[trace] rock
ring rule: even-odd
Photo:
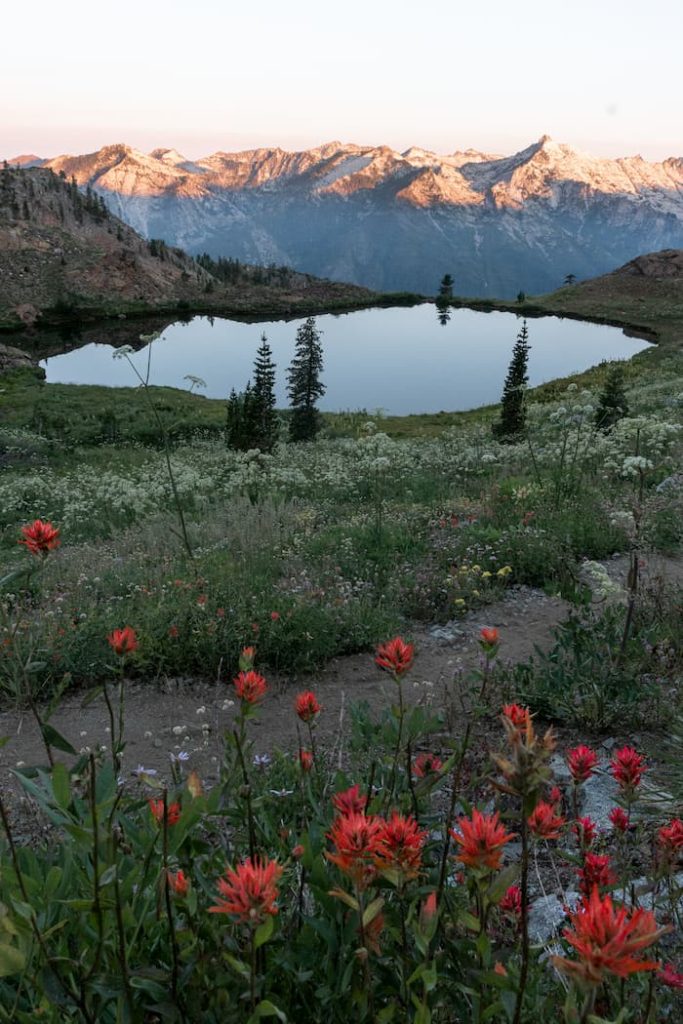
[[[533,902],[529,909],[529,932],[530,940],[534,943],[544,943],[558,934],[567,917],[566,908],[573,910],[580,899],[578,892],[568,890],[562,903],[555,894],[543,896]]]
[[[27,369],[31,370],[39,377],[44,378],[46,372],[36,364],[28,354],[19,349],[1,344],[0,345],[0,377],[17,369]]]
[[[580,816],[589,817],[595,822],[599,830],[606,831],[611,829],[611,823],[609,817],[610,812],[617,804],[617,796],[620,791],[616,781],[608,772],[607,763],[603,763],[599,767],[598,773],[593,775],[580,787],[579,798]]]
[[[683,475],[679,474],[675,474],[666,478],[657,485],[656,492],[660,494],[676,493],[683,489]]]

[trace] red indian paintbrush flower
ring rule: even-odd
[[[441,772],[443,765],[442,761],[434,754],[424,752],[417,755],[413,762],[412,771],[417,778],[421,778]]]
[[[618,880],[612,870],[609,856],[587,853],[584,858],[583,865],[578,871],[580,891],[587,899],[594,889],[608,888]]]
[[[433,890],[425,899],[420,907],[419,920],[420,927],[424,930],[428,928],[432,923],[437,912],[437,893]]]
[[[527,821],[530,831],[539,838],[543,838],[547,840],[559,838],[565,822],[563,817],[555,815],[555,806],[544,801],[539,801]]]
[[[256,648],[253,646],[244,646],[240,653],[239,660],[239,670],[245,672],[253,668],[256,652]]]
[[[664,966],[657,974],[657,978],[665,985],[674,989],[683,989],[683,974],[676,971],[673,965],[669,964]]]
[[[267,688],[267,686],[265,678],[253,670],[241,671],[234,680],[234,685],[238,698],[250,704],[257,704],[264,698]]]
[[[642,959],[639,954],[658,940],[668,928],[658,928],[654,915],[649,911],[637,909],[631,913],[624,907],[615,910],[610,895],[601,897],[596,886],[592,891],[590,898],[584,899],[570,919],[571,927],[564,930],[564,937],[578,954],[578,962],[556,956],[552,957],[554,967],[587,986],[598,986],[609,974],[624,978],[636,972],[655,970],[660,966],[656,961]]]
[[[299,751],[299,760],[300,766],[303,772],[306,773],[310,772],[314,762],[313,754],[309,751],[303,749]]]
[[[499,868],[502,855],[502,848],[513,839],[513,835],[506,832],[504,826],[500,824],[498,811],[491,815],[483,814],[474,808],[471,818],[461,817],[458,821],[459,833],[451,829],[451,836],[461,848],[457,858],[465,864],[476,869],[493,871]]]
[[[585,745],[580,745],[568,752],[567,759],[568,768],[575,784],[579,784],[584,783],[593,774],[598,763],[598,757],[597,753]]]
[[[633,747],[626,746],[615,752],[610,766],[611,772],[622,790],[632,792],[640,783],[647,768],[644,757],[638,753]]]
[[[572,829],[577,839],[578,845],[582,851],[586,851],[591,848],[595,840],[597,829],[595,822],[589,817],[581,817],[574,822]]]
[[[417,821],[411,816],[404,816],[394,811],[388,821],[384,822],[376,841],[374,855],[375,864],[380,871],[395,871],[404,879],[411,879],[418,876],[421,866],[422,849],[427,833],[419,828]]]
[[[354,814],[364,814],[367,803],[367,797],[360,794],[360,785],[356,784],[346,790],[332,796],[332,803],[335,808],[342,816]]]
[[[185,876],[183,871],[180,869],[175,874],[171,871],[167,871],[167,878],[170,889],[177,897],[182,898],[187,895],[189,888],[189,879]]]
[[[305,691],[298,695],[295,702],[295,711],[300,720],[307,723],[313,720],[320,712],[322,708],[315,695],[312,691]]]
[[[399,677],[408,671],[412,665],[414,654],[414,645],[404,641],[401,637],[397,636],[391,640],[379,645],[376,650],[375,664]]]
[[[623,833],[627,831],[629,827],[629,818],[625,811],[620,807],[614,807],[609,813],[609,819],[614,829]]]
[[[521,731],[525,730],[530,718],[530,712],[528,708],[513,703],[504,705],[502,711],[503,716],[509,720],[515,727]]]
[[[517,917],[521,915],[522,905],[521,889],[517,885],[512,885],[507,890],[499,904],[499,909],[510,916]]]
[[[108,635],[107,640],[110,645],[117,656],[122,657],[135,651],[138,646],[137,636],[135,630],[128,625],[123,628],[114,630]]]
[[[489,651],[498,646],[500,638],[498,629],[494,627],[485,627],[480,630],[480,642],[485,651]]]
[[[18,543],[26,546],[32,554],[46,557],[50,551],[56,549],[61,543],[59,536],[60,530],[54,527],[51,522],[47,522],[37,519],[31,524],[26,525],[21,528],[22,538]]]
[[[383,830],[385,823],[378,816],[367,816],[362,813],[350,813],[335,818],[327,837],[335,847],[336,852],[326,851],[325,856],[360,887],[364,887],[374,876],[376,872],[374,860],[379,837]]]
[[[674,860],[683,853],[683,821],[677,818],[672,820],[669,824],[661,827],[657,833],[657,844],[661,852],[670,860]]]
[[[218,880],[217,885],[219,894],[215,905],[208,908],[211,913],[225,913],[233,916],[241,923],[256,928],[265,921],[268,915],[276,915],[278,911],[276,904],[278,893],[277,883],[284,869],[274,860],[257,857],[253,860],[249,857],[235,868],[226,868],[225,877]]]
[[[160,828],[163,824],[164,818],[164,801],[161,799],[154,799],[150,798],[148,802],[152,816]],[[169,827],[177,824],[180,817],[181,810],[179,802],[173,802],[167,806],[167,823]]]

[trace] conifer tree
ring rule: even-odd
[[[288,394],[292,411],[289,430],[290,440],[301,441],[314,439],[320,427],[320,415],[316,406],[316,401],[324,395],[326,387],[320,380],[320,374],[323,368],[323,353],[320,341],[321,332],[316,329],[315,320],[311,316],[297,330],[295,353],[288,371]]]
[[[598,428],[605,431],[609,430],[618,420],[628,415],[629,410],[624,387],[624,372],[622,366],[614,365],[608,371],[601,394],[599,396],[595,419],[595,423]]]
[[[453,292],[453,286],[454,282],[453,277],[449,274],[445,274],[440,283],[439,290],[439,297],[443,299],[451,299]]]
[[[253,432],[254,446],[265,452],[270,452],[276,444],[278,433],[278,421],[275,409],[275,375],[276,365],[272,360],[272,353],[265,332],[261,337],[261,345],[257,351],[254,367],[253,410]]]
[[[252,386],[249,380],[243,393],[237,394],[233,388],[230,394],[227,407],[227,420],[226,429],[228,446],[234,449],[245,451],[257,446],[254,437],[254,399]]]
[[[526,420],[525,388],[528,382],[527,368],[529,351],[527,321],[524,319],[522,328],[517,337],[508,370],[501,399],[500,420],[493,425],[493,433],[502,441],[513,440],[524,431]]]

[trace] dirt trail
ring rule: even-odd
[[[219,683],[189,679],[169,681],[161,686],[131,684],[126,691],[126,745],[123,770],[125,776],[140,765],[157,770],[164,777],[169,774],[169,754],[185,751],[190,755],[187,768],[196,770],[209,785],[217,776],[224,734],[231,726],[236,713],[230,681]],[[566,617],[568,607],[564,601],[525,587],[512,587],[504,599],[449,626],[413,633],[418,656],[405,688],[409,700],[443,704],[444,688],[452,684],[458,673],[477,664],[481,654],[477,639],[482,626],[497,626],[501,636],[501,657],[517,663],[531,656],[535,645],[548,646],[553,628]],[[268,676],[270,691],[251,730],[256,755],[297,748],[296,718],[291,707],[298,690],[313,688],[325,709],[318,720],[317,737],[337,750],[348,734],[350,704],[366,699],[374,710],[395,702],[394,683],[375,666],[371,652],[333,659],[319,674],[300,678]],[[28,713],[7,712],[0,715],[0,736],[8,736],[8,742],[0,751],[0,787],[16,800],[18,785],[10,770],[22,763],[28,765],[45,763],[45,753],[34,721]],[[67,698],[50,721],[77,749],[109,743],[108,719],[102,699],[83,709],[81,694]]]

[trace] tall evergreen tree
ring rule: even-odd
[[[616,365],[610,368],[607,374],[602,391],[599,396],[595,419],[595,423],[598,428],[605,431],[609,430],[618,420],[628,415],[629,410],[624,387],[624,372],[622,366]]]
[[[528,382],[527,368],[529,351],[527,320],[523,320],[523,325],[516,339],[504,386],[501,402],[500,420],[492,426],[494,435],[503,441],[514,441],[516,437],[524,431],[526,420],[525,388]]]
[[[276,444],[278,433],[278,421],[275,409],[275,375],[276,366],[272,359],[272,352],[268,343],[266,333],[261,335],[261,345],[257,351],[254,367],[253,408],[253,422],[254,446],[265,452],[270,452]]]
[[[292,411],[289,432],[291,441],[301,441],[314,439],[320,427],[320,415],[316,406],[316,401],[324,395],[326,387],[320,380],[320,374],[323,368],[323,352],[320,342],[321,332],[316,329],[315,320],[311,316],[297,330],[295,353],[288,371],[288,394]]]

